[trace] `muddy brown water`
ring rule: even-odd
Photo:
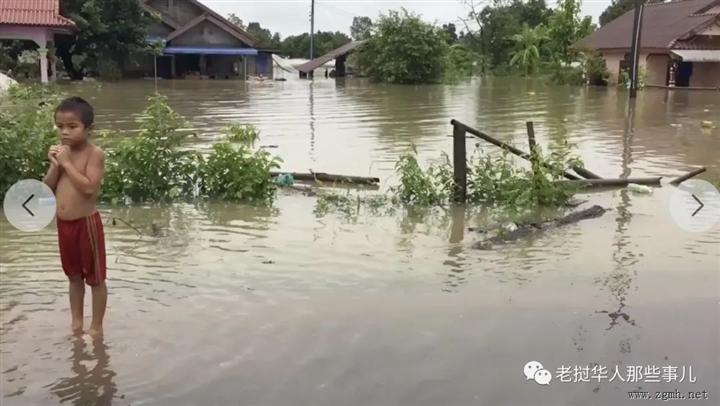
[[[110,298],[103,343],[70,337],[66,281],[59,266],[54,225],[39,233],[21,233],[2,220],[0,252],[0,363],[1,405],[510,405],[633,405],[627,391],[709,391],[709,401],[675,401],[671,404],[718,404],[720,387],[720,229],[691,234],[676,226],[669,213],[669,185],[648,196],[622,190],[579,196],[611,210],[602,216],[487,252],[470,248],[481,236],[466,230],[483,222],[482,216],[459,210],[435,213],[399,212],[390,216],[314,216],[315,199],[282,192],[271,210],[232,204],[181,204],[159,207],[100,207],[106,222]],[[553,87],[537,82],[503,78],[449,86],[389,86],[368,84],[360,80],[270,83],[164,81],[158,86],[198,133],[191,146],[207,150],[223,126],[233,122],[253,123],[261,129],[261,143],[283,158],[283,169],[380,176],[384,187],[394,182],[393,164],[413,142],[423,158],[435,158],[451,148],[449,119],[455,118],[524,148],[526,120],[534,120],[539,143],[549,150],[566,138],[576,145],[587,167],[604,176],[674,176],[698,164],[709,167],[703,179],[720,179],[720,128],[701,129],[701,120],[720,122],[719,93],[642,90],[631,118],[627,119],[624,90]],[[96,106],[100,129],[131,130],[154,86],[151,80],[113,84],[66,85],[67,90],[90,98]],[[556,374],[561,367],[597,365],[624,372],[628,366],[691,367],[696,381],[647,383],[615,381],[562,382]],[[522,367],[530,360],[540,361],[554,376],[548,387],[526,380]]]

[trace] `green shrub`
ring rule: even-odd
[[[439,205],[447,203],[453,194],[454,186],[453,170],[447,155],[443,155],[443,163],[430,165],[426,171],[422,169],[417,160],[415,149],[410,153],[403,154],[396,164],[396,170],[400,177],[400,184],[396,187],[390,189],[399,201],[406,204],[429,205]]]
[[[563,204],[573,195],[574,191],[558,183],[563,177],[564,172],[574,165],[583,165],[578,159],[573,157],[567,144],[558,147],[556,152],[544,159],[539,148],[535,150],[540,163],[531,170],[517,166],[508,154],[494,155],[487,155],[478,150],[468,162],[467,202],[473,204],[485,204],[522,209],[537,206],[554,206]],[[400,185],[390,189],[399,203],[431,206],[448,204],[453,197],[454,187],[453,169],[448,157],[444,154],[442,163],[430,165],[427,170],[421,169],[414,152],[402,155],[395,167],[400,177]]]
[[[550,74],[550,81],[555,84],[562,85],[568,85],[575,86],[584,85],[586,82],[583,66],[573,66],[563,65],[559,63],[554,63],[549,66]]]
[[[259,137],[259,132],[252,126],[245,126],[233,125],[226,130],[226,139],[214,145],[213,150],[202,167],[202,190],[204,194],[212,198],[234,201],[245,201],[266,203],[272,201],[275,195],[276,187],[272,181],[270,171],[279,167],[280,159],[272,156],[265,150],[253,148],[255,142]]]
[[[630,87],[630,73],[629,69],[623,69],[620,73],[618,80],[618,86],[628,88]],[[638,74],[638,89],[644,89],[647,76],[647,72],[644,68],[640,68]]]
[[[54,127],[53,110],[58,101],[58,97],[42,87],[14,86],[8,91],[9,97],[0,101],[0,198],[4,197],[5,193],[10,186],[21,179],[41,179],[48,168],[47,154],[50,146],[57,143],[57,136]]]
[[[451,46],[450,47],[447,57],[446,66],[444,72],[444,79],[446,83],[454,83],[471,76],[475,75],[479,70],[479,56],[470,50],[465,46],[461,44],[456,44]]]
[[[425,22],[417,15],[412,14],[403,9],[401,12],[391,10],[388,15],[382,15],[375,25],[375,33],[359,48],[357,60],[362,73],[374,80],[383,82],[405,84],[437,83],[442,80],[446,63],[448,48],[445,34],[440,28]]]
[[[596,51],[589,51],[585,53],[584,68],[586,77],[589,84],[594,85],[606,85],[610,74],[607,68],[606,63],[601,54]]]
[[[188,198],[196,196],[199,179],[198,173],[202,158],[195,152],[181,149],[183,142],[189,134],[179,129],[186,127],[185,120],[168,105],[165,96],[156,95],[149,98],[149,104],[141,121],[139,134],[125,138],[107,154],[105,178],[103,188],[103,198],[112,201],[122,201],[129,198],[133,201],[168,201],[182,197]]]

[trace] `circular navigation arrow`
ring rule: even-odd
[[[56,204],[55,197],[52,190],[45,184],[37,180],[28,179],[30,180],[22,180],[16,183],[6,192],[3,204],[4,213],[10,224],[22,231],[38,231],[46,227],[53,220],[56,210]]]
[[[713,228],[720,220],[720,192],[710,183],[706,181],[698,179],[691,179],[681,184],[672,192],[670,200],[670,212],[673,219],[677,225],[687,231],[694,232],[704,232]]]

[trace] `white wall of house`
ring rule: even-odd
[[[666,86],[668,64],[671,58],[666,54],[651,54],[647,52],[641,52],[639,59],[639,68],[646,71],[645,85],[653,85]],[[607,68],[610,73],[609,84],[613,85],[618,83],[621,63],[625,56],[625,52],[603,52],[602,55],[605,60]]]
[[[645,67],[647,75],[645,81],[646,85],[665,86],[667,85],[668,69],[671,58],[668,54],[649,54],[645,60],[646,62]]]
[[[618,83],[620,68],[620,64],[624,57],[624,52],[616,52],[618,53],[610,52],[603,52],[602,54],[604,59],[606,63],[606,66],[610,74],[608,81],[610,85],[614,85]]]

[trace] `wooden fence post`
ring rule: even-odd
[[[530,150],[530,158],[532,170],[536,176],[539,170],[539,158],[537,150],[537,147],[534,130],[534,125],[532,121],[527,121],[526,124],[527,129],[528,139]]]
[[[467,169],[465,127],[453,121],[453,159],[455,190],[455,202],[465,203],[467,195]]]

